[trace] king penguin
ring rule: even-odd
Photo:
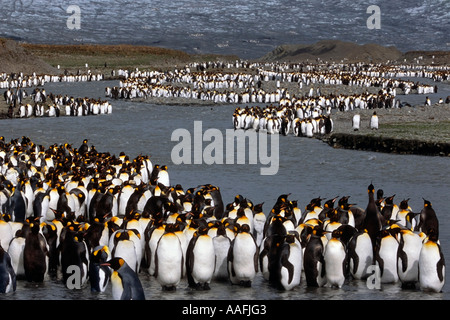
[[[379,233],[378,239],[375,246],[375,259],[376,263],[380,269],[380,279],[381,283],[395,283],[399,280],[397,266],[397,255],[399,244],[396,235],[400,230],[397,226],[396,228],[386,229],[381,230]]]
[[[257,245],[260,246],[264,237],[264,228],[267,218],[264,212],[263,211],[263,206],[264,202],[254,206],[253,211],[254,214],[253,219],[253,225],[254,227],[253,232]]]
[[[125,261],[125,260],[119,257],[116,257],[109,260],[102,265],[110,266],[113,270],[111,277],[112,291],[112,295],[115,300],[145,300],[145,294],[140,280],[135,271],[132,270]]]
[[[218,225],[216,234],[213,238],[215,257],[216,258],[215,263],[214,280],[224,281],[229,279],[227,267],[227,258],[228,254],[231,244],[232,239],[227,235],[227,228],[222,221]]]
[[[439,237],[439,224],[437,216],[435,211],[432,206],[431,202],[423,198],[424,202],[424,206],[420,213],[420,216],[419,225],[417,226],[418,230],[423,232],[428,235],[430,230],[434,230],[433,231],[438,239]]]
[[[165,227],[165,232],[160,238],[157,245],[155,255],[155,278],[164,290],[175,290],[183,275],[183,267],[184,259],[181,242],[179,238],[175,233],[176,226],[172,224],[167,224]]]
[[[325,273],[328,285],[335,287],[341,288],[345,282],[347,271],[347,266],[346,249],[345,245],[341,239],[342,234],[343,236],[343,232],[340,228],[333,231],[331,237],[325,246],[324,255]]]
[[[373,263],[373,251],[372,242],[367,230],[364,230],[355,234],[350,241],[347,249],[349,262],[349,269],[350,273],[354,279],[364,279],[369,276],[368,269]]]
[[[298,233],[294,232],[286,235],[285,241],[281,250],[280,257],[279,268],[280,276],[279,274],[280,284],[283,289],[287,291],[291,290],[300,285],[303,265],[303,252]]]
[[[207,290],[211,289],[209,285],[214,273],[215,267],[215,257],[213,240],[208,234],[208,227],[200,226],[197,231],[191,239],[188,246],[186,254],[186,273],[189,286],[193,288]]]
[[[354,131],[358,131],[360,127],[360,116],[359,114],[355,114],[352,119],[352,127]]]
[[[371,117],[370,122],[370,129],[374,130],[378,130],[379,124],[378,116],[377,115],[376,111],[374,111]]]
[[[25,276],[28,282],[43,282],[44,278],[48,271],[48,264],[49,262],[47,241],[40,231],[40,227],[39,223],[33,222],[30,225],[30,231],[27,235],[25,240],[24,253],[24,264]]]
[[[238,233],[232,242],[229,250],[227,259],[229,276],[233,284],[237,284],[251,288],[251,284],[255,277],[258,270],[258,247],[254,238],[251,233],[249,225],[243,224],[238,229]]]
[[[373,247],[375,247],[376,240],[379,232],[382,228],[383,224],[382,216],[376,204],[374,195],[375,189],[372,183],[368,187],[368,194],[369,198],[367,206],[365,211],[365,215],[364,220],[362,224],[362,229],[367,231],[369,235],[372,240]]]
[[[400,231],[400,238],[398,250],[397,255],[397,266],[399,279],[402,284],[402,288],[415,288],[415,285],[418,281],[419,270],[418,267],[420,253],[422,246],[422,240],[419,234],[415,233],[411,230],[402,228]]]
[[[419,282],[421,290],[433,292],[441,292],[445,282],[445,260],[438,239],[437,234],[431,229],[427,240],[423,243],[419,258]]]
[[[0,293],[7,293],[16,291],[16,275],[14,271],[11,263],[11,259],[8,253],[0,245]]]
[[[94,247],[89,260],[89,280],[92,293],[93,292],[104,292],[106,289],[111,277],[111,271],[109,267],[104,264],[109,260],[110,254],[107,246],[98,246]]]
[[[304,271],[307,284],[308,287],[321,287],[325,285],[327,281],[326,279],[324,263],[324,249],[327,242],[327,238],[325,236],[325,232],[321,226],[313,227],[312,233],[304,251]]]

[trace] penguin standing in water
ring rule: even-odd
[[[325,232],[321,226],[313,227],[312,233],[308,242],[305,248],[304,255],[304,272],[308,287],[321,287],[325,285],[327,281],[325,273],[324,260],[324,249],[327,242],[327,238],[325,236]]]
[[[215,261],[214,244],[212,239],[208,234],[208,228],[204,226],[200,226],[197,231],[191,239],[188,246],[186,254],[186,273],[189,286],[193,288],[207,290],[211,289],[209,285],[214,273],[215,267]]]
[[[371,117],[370,122],[370,129],[374,130],[378,130],[379,124],[378,116],[377,115],[376,111],[374,111]]]
[[[103,265],[111,267],[113,271],[111,275],[112,295],[115,300],[145,300],[145,294],[143,289],[142,284],[136,272],[129,267],[125,260],[119,257],[115,257],[102,264]]]
[[[419,271],[418,266],[420,253],[422,246],[422,238],[416,233],[408,229],[400,229],[400,238],[398,250],[397,255],[397,266],[399,279],[402,284],[402,288],[414,288],[418,280]]]
[[[303,252],[299,237],[299,235],[295,232],[286,235],[285,242],[282,247],[280,255],[279,270],[280,276],[279,274],[280,284],[283,289],[288,291],[291,290],[297,286],[300,285],[302,272],[303,262]]]
[[[249,225],[245,224],[239,227],[238,232],[231,244],[227,257],[229,277],[233,284],[237,284],[251,288],[251,284],[255,277],[258,270],[258,247],[254,238],[251,233]]]
[[[109,251],[107,246],[96,246],[90,255],[89,264],[89,280],[92,293],[93,292],[104,292],[106,289],[111,277],[111,271],[108,266],[104,265],[109,259]]]
[[[229,250],[231,246],[231,242],[232,240],[227,234],[226,228],[224,223],[220,222],[219,226],[218,226],[216,234],[213,238],[214,250],[216,259],[215,262],[214,280],[227,280],[229,279],[227,266],[228,268],[227,259]]]
[[[382,229],[383,223],[383,219],[381,214],[376,204],[374,196],[375,189],[372,183],[368,187],[368,192],[369,200],[365,212],[365,216],[362,225],[363,230],[367,230],[369,235],[372,240],[372,244],[374,248],[377,240],[378,233]]]
[[[419,258],[419,284],[422,291],[441,292],[445,282],[445,261],[436,232],[432,229],[431,229],[427,240],[423,243]]]
[[[397,266],[397,254],[399,246],[399,242],[397,241],[396,236],[400,229],[397,226],[396,228],[384,229],[379,232],[379,236],[375,246],[375,259],[376,263],[380,269],[381,283],[395,283],[399,280]]]
[[[73,274],[70,270],[70,266],[77,266],[81,272],[80,277],[80,285],[84,285],[86,283],[88,275],[89,257],[87,246],[83,238],[82,232],[75,226],[69,225],[71,226],[66,226],[61,235],[60,252],[61,265],[64,284],[69,285],[68,279]]]
[[[432,205],[430,201],[423,199],[424,201],[424,206],[420,213],[419,219],[419,223],[417,227],[418,231],[421,231],[428,235],[429,235],[430,230],[434,230],[433,231],[438,239],[439,237],[439,222],[435,211],[432,207]]]
[[[254,226],[253,232],[257,245],[260,246],[264,237],[264,227],[266,223],[267,219],[266,215],[263,211],[263,206],[264,202],[254,206],[253,211],[254,214],[253,219],[253,228]]]
[[[7,293],[16,291],[16,273],[14,272],[9,254],[0,246],[0,293]]]
[[[341,289],[345,281],[347,270],[346,245],[340,240],[343,235],[343,230],[339,228],[333,231],[331,237],[327,243],[325,247],[324,254],[325,274],[327,282],[330,286],[336,286]]]
[[[49,257],[48,254],[48,246],[45,238],[40,232],[40,227],[39,223],[33,222],[30,225],[30,231],[27,235],[25,240],[24,253],[24,264],[25,276],[28,282],[43,282],[48,270]]]
[[[181,242],[179,238],[175,233],[176,226],[172,224],[167,224],[165,227],[165,233],[160,238],[158,242],[155,254],[155,278],[164,290],[175,290],[183,275],[183,268],[184,260]]]
[[[364,279],[369,276],[368,269],[373,263],[373,250],[372,241],[366,229],[361,232],[359,232],[354,235],[349,243],[347,249],[349,264],[349,270],[351,275],[356,279]]]

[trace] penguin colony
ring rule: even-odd
[[[306,64],[268,63],[253,63],[238,60],[234,63],[228,62],[210,62],[189,64],[182,68],[165,72],[155,71],[148,72],[119,70],[118,74],[124,78],[117,87],[106,88],[105,92],[106,96],[118,99],[128,99],[158,97],[178,97],[202,100],[217,103],[279,103],[281,99],[291,94],[282,86],[287,83],[297,83],[300,89],[304,86],[311,86],[308,96],[312,96],[314,92],[313,86],[324,85],[340,85],[364,88],[374,87],[382,89],[386,101],[386,107],[399,107],[393,98],[397,93],[408,94],[412,93],[423,94],[436,93],[436,86],[405,80],[396,79],[393,77],[410,76],[426,77],[438,81],[446,81],[450,73],[448,67],[435,66],[392,65],[328,63]],[[269,81],[276,81],[277,89],[263,90],[262,84]]]
[[[349,195],[330,199],[314,198],[302,210],[297,201],[288,199],[290,194],[280,195],[270,211],[264,212],[263,203],[256,204],[241,195],[236,195],[232,203],[224,204],[218,186],[202,185],[184,190],[182,186],[171,184],[167,167],[152,163],[149,157],[141,155],[133,159],[122,153],[118,156],[99,152],[85,140],[78,149],[69,144],[53,145],[46,149],[25,137],[7,142],[0,137],[0,289],[2,293],[15,292],[17,281],[42,282],[52,275],[60,274],[65,285],[71,290],[71,276],[74,268],[80,271],[80,286],[90,286],[93,293],[111,290],[114,299],[146,299],[138,274],[147,273],[165,290],[175,290],[184,278],[191,289],[208,290],[216,280],[234,285],[250,287],[259,272],[269,285],[284,290],[293,290],[304,280],[309,287],[342,287],[348,279],[367,279],[370,275],[369,266],[378,266],[381,283],[401,282],[403,287],[435,292],[441,291],[445,281],[445,262],[440,245],[438,216],[427,199],[421,212],[413,212],[406,198],[396,206],[394,196],[384,197],[381,188],[376,194],[373,184],[368,185],[368,205],[365,210],[348,202]]]
[[[43,86],[47,83],[52,82],[77,82],[96,81],[100,81],[104,79],[103,74],[93,74],[89,71],[85,74],[79,73],[75,75],[71,74],[58,75],[46,74],[39,74],[34,73],[30,75],[26,75],[23,73],[15,73],[9,74],[4,72],[0,73],[0,89],[24,88],[31,87]]]
[[[60,115],[71,116],[77,116],[100,115],[112,113],[112,106],[110,102],[106,100],[87,98],[76,98],[69,96],[56,95],[52,93],[47,94],[45,89],[36,87],[33,90],[30,97],[32,103],[25,103],[24,100],[29,94],[21,88],[13,89],[8,88],[4,93],[4,99],[7,105],[9,105],[8,116],[11,118],[50,117],[59,117]]]

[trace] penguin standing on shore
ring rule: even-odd
[[[437,233],[431,229],[427,240],[423,244],[420,252],[419,261],[419,284],[422,291],[441,292],[445,282],[445,260],[438,240]]]
[[[115,300],[145,300],[145,294],[143,289],[142,284],[136,272],[131,269],[128,265],[125,260],[119,257],[115,257],[102,264],[103,265],[111,267],[113,271],[111,275],[112,295]]]
[[[378,130],[379,125],[379,121],[376,111],[374,111],[371,117],[370,122],[370,129],[374,130]]]
[[[352,119],[352,128],[354,131],[358,131],[360,127],[360,116],[359,114],[355,114]]]

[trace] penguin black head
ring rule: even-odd
[[[424,207],[429,208],[433,207],[432,206],[431,202],[423,198],[424,202]]]
[[[369,194],[373,194],[375,193],[375,189],[372,183],[368,186],[368,192]]]
[[[399,203],[399,208],[402,209],[408,209],[409,205],[408,204],[409,198],[407,199],[402,200],[400,204]]]
[[[125,260],[123,258],[119,257],[115,257],[102,264],[103,265],[111,267],[112,269],[116,271],[120,269],[122,266],[126,264]]]

